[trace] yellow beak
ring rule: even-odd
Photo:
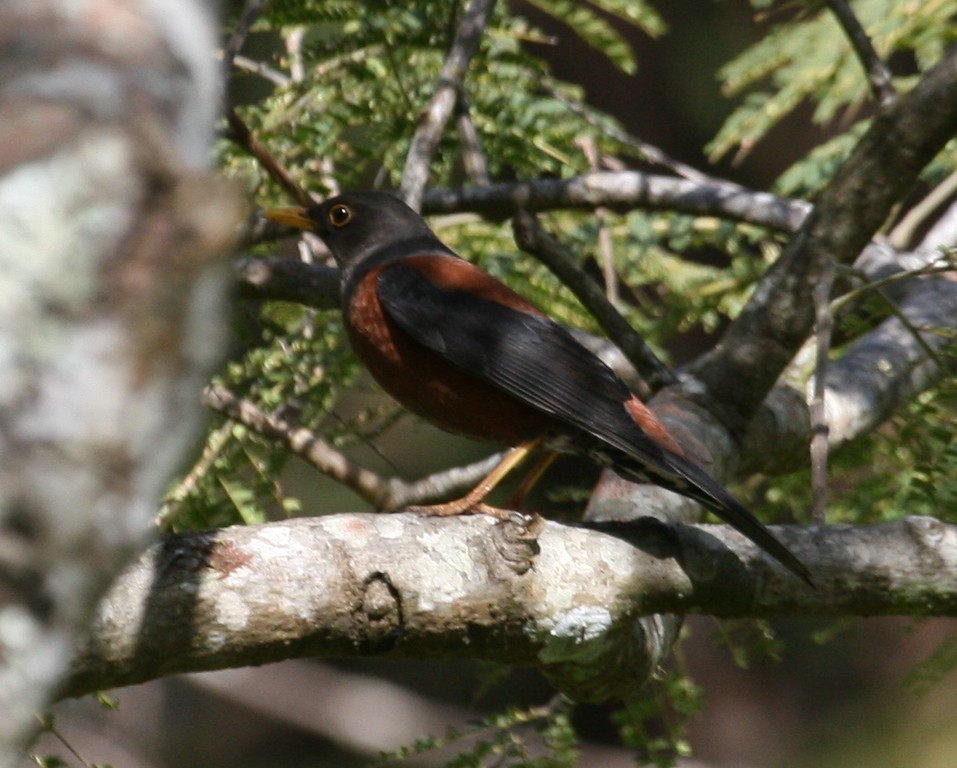
[[[279,208],[262,211],[261,215],[268,220],[296,228],[310,231],[315,229],[316,223],[306,215],[307,208],[297,207],[291,207],[287,208]]]

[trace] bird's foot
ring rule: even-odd
[[[498,556],[497,562],[503,563],[511,573],[522,576],[532,568],[535,559],[540,552],[538,538],[545,525],[545,519],[537,514],[528,514],[515,511],[495,510],[508,515],[495,525],[494,524],[490,542]]]
[[[496,561],[501,562],[512,572],[518,575],[526,573],[532,566],[535,557],[539,551],[537,539],[544,526],[544,519],[540,515],[495,507],[468,497],[443,504],[420,506],[409,506],[400,511],[424,515],[446,517],[467,514],[483,514],[494,518],[499,522],[494,526],[488,545],[493,547],[498,556]]]

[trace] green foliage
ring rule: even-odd
[[[743,99],[707,147],[713,160],[734,152],[742,158],[777,125],[803,105],[811,105],[813,123],[843,132],[851,128],[858,116],[867,114],[865,108],[870,97],[869,86],[861,65],[833,14],[821,3],[806,3],[806,10],[797,19],[777,24],[760,40],[723,67],[718,74],[726,95]],[[879,55],[886,61],[892,56],[911,60],[921,72],[939,60],[944,49],[956,39],[952,19],[957,9],[957,0],[903,3],[896,0],[858,0],[851,4]],[[804,159],[782,179],[780,189],[790,194],[812,195],[830,177],[828,170],[845,157],[853,145],[853,136],[841,135]],[[894,78],[895,87],[905,92],[916,80],[910,74]],[[752,3],[759,8],[768,4]]]
[[[529,0],[529,4],[554,17],[568,26],[594,49],[602,51],[617,67],[626,72],[633,73],[637,67],[637,62],[626,40],[612,24],[590,6],[573,0]],[[644,3],[621,0],[595,0],[592,5],[609,15],[633,24],[648,34],[656,36],[665,32],[665,25],[660,16]]]
[[[347,423],[328,418],[340,392],[354,381],[360,369],[341,332],[341,322],[334,313],[313,313],[278,305],[265,310],[262,344],[248,350],[242,358],[229,364],[212,384],[227,388],[267,414],[275,414],[295,425],[310,428],[335,445],[344,445],[359,439],[375,425],[384,425],[384,420],[365,412]],[[220,418],[210,431],[204,452],[189,475],[170,491],[162,514],[163,524],[176,530],[238,523],[252,524],[299,513],[300,501],[286,495],[281,485],[282,471],[288,459],[288,452],[243,424]]]
[[[677,759],[691,755],[691,748],[687,738],[687,720],[703,707],[702,692],[681,669],[680,657],[675,669],[662,673],[612,716],[618,726],[622,741],[627,747],[635,751],[638,765],[652,764],[664,768],[675,765]]]
[[[370,13],[363,2],[303,3],[288,1],[271,4],[262,26],[280,32],[290,25],[304,25],[307,30],[302,53],[306,75],[302,80],[277,89],[266,100],[243,109],[243,115],[260,140],[296,174],[304,187],[323,190],[324,160],[334,160],[334,173],[343,188],[397,184],[412,132],[432,94],[461,9],[459,5],[441,0],[420,0],[410,3],[384,2],[377,13]],[[524,40],[540,38],[524,19],[510,14],[503,3],[498,5],[469,72],[466,87],[475,128],[487,156],[492,176],[559,174],[588,167],[573,141],[591,130],[558,97],[543,90],[546,66],[520,46]],[[566,21],[587,40],[601,45],[623,67],[631,61],[618,34],[603,17],[577,3],[541,2],[542,9],[560,14],[566,4],[577,9]],[[459,139],[451,130],[443,138],[430,174],[438,184],[458,178]],[[653,14],[642,6],[607,1],[607,10],[639,21],[656,30]],[[225,146],[223,161],[236,170],[251,170],[237,150]],[[276,194],[262,178],[259,199],[275,198]]]
[[[907,675],[907,686],[911,692],[918,695],[924,695],[938,682],[946,676],[954,673],[957,668],[957,632],[943,639],[929,656]]]
[[[771,624],[762,620],[724,620],[718,624],[717,641],[729,651],[736,666],[745,669],[750,668],[755,659],[776,662],[780,660],[782,651],[782,643]]]
[[[898,520],[911,515],[928,515],[947,522],[957,522],[957,450],[953,438],[953,415],[957,406],[957,383],[946,379],[938,388],[924,391],[877,430],[861,437],[832,454],[829,461],[829,488],[828,521],[832,523],[874,523]],[[767,519],[801,519],[810,505],[810,472],[804,470],[786,477],[776,477],[766,489],[761,505]],[[953,360],[952,351],[942,353],[941,360]]]
[[[834,499],[830,506],[834,521],[875,522],[899,519],[909,515],[927,515],[951,522],[957,521],[957,447],[953,439],[952,416],[957,408],[957,385],[951,380],[939,388],[922,393],[878,431],[854,443],[835,457],[833,473]]]
[[[396,765],[412,758],[454,746],[458,754],[445,763],[446,768],[480,768],[490,764],[504,768],[573,768],[579,765],[578,736],[570,721],[571,703],[562,697],[556,697],[549,705],[525,709],[511,708],[504,712],[489,716],[474,726],[463,730],[450,728],[443,737],[422,737],[412,745],[381,755],[378,765],[382,767]]]

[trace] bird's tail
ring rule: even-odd
[[[612,465],[615,470],[627,478],[640,482],[650,482],[695,500],[726,522],[811,586],[813,582],[809,570],[783,543],[740,502],[718,482],[703,470],[683,457],[663,448],[664,458],[663,466],[652,466],[640,462],[625,454],[616,457]]]

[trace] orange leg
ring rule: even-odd
[[[528,456],[542,442],[536,439],[513,448],[508,451],[499,463],[475,488],[462,498],[442,504],[422,506],[411,506],[403,510],[433,516],[453,516],[469,513],[487,514],[502,519],[509,519],[511,513],[483,503],[488,494],[503,480],[505,476]]]
[[[558,452],[550,451],[540,458],[523,480],[511,498],[508,503],[509,507],[514,509],[518,509],[524,501],[526,496],[538,482],[558,457]]]

